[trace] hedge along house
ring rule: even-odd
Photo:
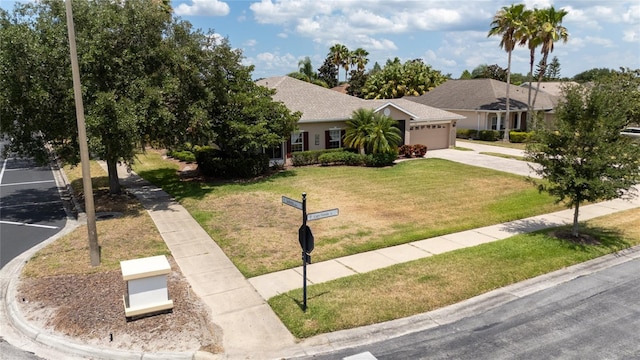
[[[403,99],[365,100],[286,76],[261,79],[256,84],[277,90],[272,99],[284,103],[289,110],[302,112],[302,116],[298,123],[298,128],[281,148],[271,149],[270,155],[273,161],[284,161],[292,152],[301,151],[339,148],[344,147],[343,140],[346,128],[346,121],[351,118],[353,112],[361,108],[372,109],[398,121],[398,127],[401,131],[403,144],[413,145],[418,144],[426,145],[430,149],[441,149],[455,146],[456,134],[456,122],[464,117],[457,114]]]
[[[527,120],[528,88],[514,85],[510,86],[510,110],[509,119],[506,118],[506,91],[507,83],[491,79],[471,79],[469,80],[449,80],[430,91],[418,97],[403,97],[405,99],[426,105],[435,107],[455,113],[465,117],[458,122],[458,128],[481,130],[504,130],[508,122],[509,129],[527,130]],[[554,108],[558,97],[539,90],[532,112],[541,112],[546,122],[552,121],[554,116]],[[531,94],[532,101],[535,94],[535,88]]]

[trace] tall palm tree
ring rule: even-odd
[[[539,28],[538,39],[542,46],[541,51],[543,57],[541,61],[541,68],[538,77],[536,90],[532,104],[534,106],[542,79],[546,71],[547,61],[549,53],[553,52],[555,42],[561,40],[566,44],[569,35],[566,28],[561,25],[563,18],[567,15],[567,11],[563,9],[557,10],[552,6],[550,7],[539,11]]]
[[[523,21],[520,33],[519,40],[520,40],[519,45],[525,45],[528,47],[530,54],[530,69],[527,76],[528,88],[527,115],[527,130],[531,130],[532,110],[533,110],[532,105],[531,96],[532,90],[533,70],[535,58],[535,50],[540,44],[540,39],[538,35],[539,14],[540,10],[536,9],[532,10],[525,10],[523,17]]]
[[[371,131],[369,135],[369,148],[373,154],[380,153],[387,153],[395,149],[402,142],[401,132],[397,126],[397,121],[380,113],[375,113],[371,125]]]
[[[504,7],[496,13],[491,24],[491,28],[487,36],[501,36],[500,47],[504,49],[508,54],[507,78],[506,95],[506,114],[504,138],[505,143],[509,141],[510,121],[510,74],[512,57],[512,53],[521,35],[523,20],[523,16],[525,12],[525,4],[519,4],[517,5],[513,4],[509,7]]]
[[[374,113],[372,109],[359,108],[353,112],[351,118],[345,122],[347,127],[344,137],[344,142],[346,146],[353,148],[358,149],[361,154],[365,154],[365,150],[369,142],[369,136],[371,132],[372,122],[373,124]]]
[[[361,48],[358,48],[352,52],[352,57],[355,61],[351,64],[356,66],[359,71],[364,71],[365,68],[368,62],[369,61],[367,57],[369,54],[365,49]]]
[[[330,48],[329,55],[332,60],[332,64],[336,66],[337,71],[337,82],[339,85],[339,70],[342,65],[348,60],[349,56],[349,50],[345,45],[337,43]],[[348,64],[347,67],[348,70]],[[346,81],[346,75],[345,78]]]
[[[299,68],[299,72],[305,76],[307,82],[311,82],[317,77],[312,65],[310,58],[308,56],[301,60],[300,60],[298,64]]]

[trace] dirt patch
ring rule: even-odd
[[[583,233],[578,233],[578,236],[573,236],[571,229],[563,229],[561,230],[557,230],[549,233],[550,236],[570,242],[579,245],[601,245],[600,239],[597,237],[589,234]]]
[[[75,340],[89,345],[115,349],[151,352],[190,352],[199,350],[215,353],[221,352],[221,330],[215,327],[210,318],[208,310],[191,290],[187,282],[179,272],[173,271],[168,278],[169,297],[174,301],[174,309],[170,312],[128,321],[125,316],[122,297],[127,288],[119,270],[98,273],[79,275],[62,275],[47,277],[21,279],[18,291],[18,301],[20,308],[26,319],[54,332],[71,337]]]

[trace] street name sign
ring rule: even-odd
[[[307,221],[312,221],[334,216],[338,216],[339,212],[338,208],[334,209],[324,211],[307,214]]]
[[[292,199],[285,196],[282,196],[282,203],[291,206],[300,210],[304,209],[303,208],[303,203]]]

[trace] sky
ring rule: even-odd
[[[298,62],[309,55],[315,70],[322,65],[332,45],[336,43],[344,44],[351,50],[361,47],[369,52],[369,69],[377,61],[381,66],[389,59],[397,57],[403,61],[420,58],[437,70],[458,79],[464,70],[471,71],[480,64],[507,66],[507,53],[499,47],[500,37],[487,37],[492,19],[498,10],[515,2],[487,0],[477,1],[391,0],[171,0],[176,16],[193,24],[194,28],[211,31],[229,39],[232,47],[241,49],[245,57],[244,64],[255,66],[253,79],[284,75],[298,70]],[[640,68],[640,1],[605,0],[601,1],[584,0],[580,1],[527,0],[522,2],[530,9],[553,6],[568,11],[562,23],[570,33],[567,43],[557,42],[549,59],[556,55],[560,63],[560,76],[569,77],[593,68]],[[526,74],[529,68],[529,51],[523,46],[513,52],[512,72]],[[11,9],[13,1],[0,0],[0,8]],[[536,53],[536,65],[541,57],[538,49]],[[344,80],[344,69],[339,76]]]

